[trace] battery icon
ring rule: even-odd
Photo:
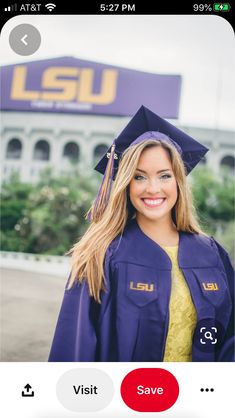
[[[216,12],[228,12],[230,9],[230,4],[228,3],[214,3],[213,6],[213,10]]]

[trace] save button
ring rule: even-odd
[[[179,392],[179,386],[175,377],[167,370],[159,368],[139,368],[141,369],[136,369],[127,374],[123,380],[121,386],[121,395],[123,400],[129,408],[139,412],[159,412],[164,411],[172,407],[178,398]]]

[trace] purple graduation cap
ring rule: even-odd
[[[144,106],[141,106],[137,112],[115,140],[111,146],[95,167],[95,170],[104,175],[103,180],[92,209],[88,216],[91,220],[91,216],[95,221],[94,213],[100,214],[95,218],[98,220],[107,204],[109,198],[112,182],[115,178],[117,172],[120,159],[123,153],[128,147],[136,144],[148,139],[155,139],[159,141],[163,140],[169,142],[174,145],[177,150],[180,154],[185,166],[186,174],[189,174],[200,161],[208,151],[208,148],[201,144],[190,136],[157,115]]]

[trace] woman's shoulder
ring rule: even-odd
[[[202,234],[198,234],[198,236],[201,241],[202,242],[210,244],[213,248],[217,248],[216,249],[220,255],[220,256],[224,256],[229,254],[228,253],[226,249],[211,235],[212,236]]]
[[[106,257],[110,257],[110,258],[116,255],[120,254],[120,252],[126,252],[128,244],[130,243],[130,240],[132,236],[131,229],[133,229],[133,222],[128,222],[124,228],[124,230],[120,233],[112,240],[107,249],[106,253]]]
[[[184,244],[185,245],[183,245],[186,250],[190,246],[194,247],[195,253],[199,250],[201,252],[205,250],[209,254],[213,254],[213,253],[223,260],[224,261],[230,258],[229,254],[226,248],[219,242],[214,237],[214,236],[201,233],[181,231],[179,231],[182,238],[181,239]]]
[[[191,232],[183,231],[179,231],[180,234],[185,236],[189,239],[203,245],[208,245],[212,247],[216,247],[215,246],[222,251],[226,251],[216,240],[213,236],[202,233]]]
[[[222,260],[225,262],[228,260],[230,260],[230,257],[228,252],[226,248],[219,243],[212,235],[211,237],[210,237],[213,243],[217,249],[218,252]]]
[[[230,266],[232,265],[229,253],[225,247],[212,236],[208,236],[200,234],[199,235],[201,240],[205,241],[203,242],[208,242],[216,252],[225,267]]]
[[[117,237],[112,240],[108,247],[106,252],[106,256],[110,257],[114,256],[112,255],[117,251],[119,246],[121,242],[122,235],[120,233]]]

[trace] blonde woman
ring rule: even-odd
[[[72,247],[72,269],[66,288],[50,354],[49,361],[140,361],[233,361],[234,350],[233,339],[234,329],[232,312],[234,291],[233,271],[227,252],[211,237],[206,236],[198,225],[186,179],[186,175],[195,167],[208,150],[192,138],[142,106],[116,140],[108,152],[96,166],[96,170],[104,174],[103,181],[96,199],[89,212],[90,225],[82,239]]]

